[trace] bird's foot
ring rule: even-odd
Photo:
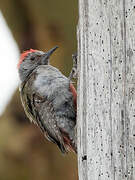
[[[69,78],[70,80],[74,78],[75,80],[77,77],[77,53],[76,53],[72,55],[73,65],[72,69],[70,73]]]

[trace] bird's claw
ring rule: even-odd
[[[72,55],[73,65],[72,69],[69,76],[70,81],[72,78],[77,78],[77,53],[75,53]]]

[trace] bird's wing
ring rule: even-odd
[[[21,89],[21,97],[24,107],[26,113],[30,120],[39,126],[44,135],[51,141],[57,144],[60,149],[63,153],[68,151],[67,150],[66,147],[65,147],[63,138],[60,130],[58,126],[57,125],[57,116],[55,116],[55,113],[52,105],[51,102],[48,101],[47,97],[41,97],[38,93],[34,92],[30,92],[29,94],[29,90],[30,84],[28,83],[32,81],[29,81],[25,83],[25,84]],[[27,93],[26,91],[27,88]]]
[[[34,94],[33,95],[33,102],[32,106],[34,110],[35,115],[37,116],[36,119],[38,119],[38,124],[43,132],[46,132],[46,134],[45,134],[49,140],[57,144],[59,148],[60,148],[63,153],[64,151],[65,153],[66,149],[64,145],[64,142],[63,137],[59,128],[57,125],[57,116],[55,114],[52,104],[47,98],[39,96],[40,95]]]

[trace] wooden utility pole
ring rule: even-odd
[[[79,14],[78,37],[78,50],[79,62],[78,67],[79,71],[78,90],[78,156],[79,180],[135,180],[135,0],[79,0]]]

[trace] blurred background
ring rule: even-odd
[[[58,148],[53,144],[47,141],[43,136],[37,127],[30,123],[26,117],[21,104],[18,88],[19,80],[18,81],[17,65],[20,53],[25,50],[31,48],[46,51],[58,44],[59,48],[51,57],[51,64],[59,68],[68,77],[72,64],[72,60],[71,56],[76,50],[77,45],[76,38],[76,27],[78,19],[78,9],[77,0],[58,0],[60,1],[51,0],[0,0],[0,180],[77,180],[77,157],[72,153],[68,153],[68,155],[62,155]]]

